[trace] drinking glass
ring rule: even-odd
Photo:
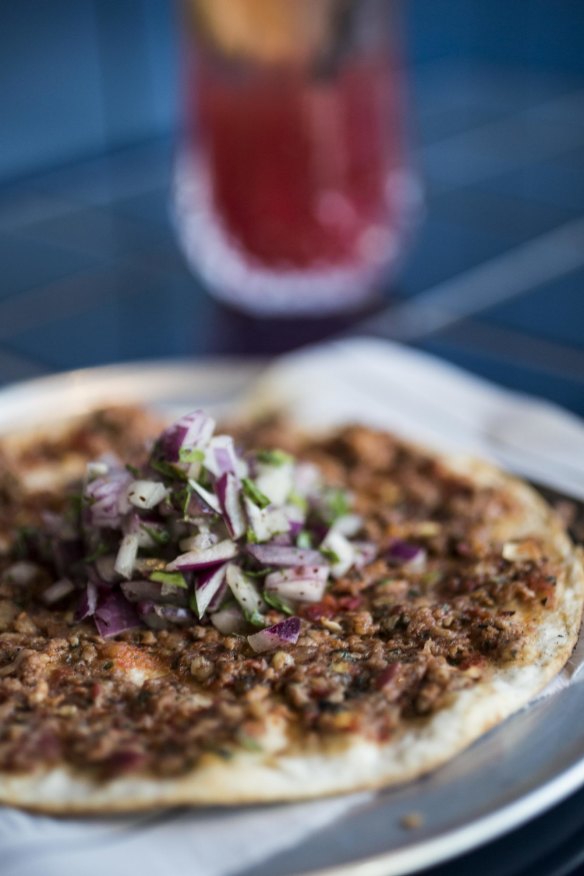
[[[321,315],[355,309],[366,303],[397,264],[420,197],[406,146],[403,70],[396,4],[390,0],[183,0],[184,132],[176,163],[174,202],[178,239],[191,266],[215,295],[250,313],[268,315]]]

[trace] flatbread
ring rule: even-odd
[[[107,813],[180,805],[236,804],[299,800],[402,783],[414,779],[451,759],[481,735],[524,706],[560,671],[572,652],[579,633],[584,601],[584,571],[580,551],[572,544],[556,514],[532,488],[482,462],[459,457],[440,457],[437,464],[455,478],[462,478],[479,490],[494,490],[508,499],[509,511],[489,523],[489,541],[500,546],[516,544],[519,555],[535,546],[536,553],[549,558],[557,572],[553,609],[538,608],[537,622],[532,624],[521,651],[514,657],[486,667],[480,680],[450,694],[446,702],[430,714],[403,718],[388,740],[369,738],[362,732],[290,734],[286,719],[272,714],[255,740],[255,750],[235,744],[228,759],[213,753],[204,754],[193,767],[177,775],[151,775],[135,771],[128,775],[99,777],[68,764],[64,755],[60,763],[28,772],[0,772],[0,802],[32,810],[62,814]],[[155,671],[150,665],[132,667],[138,685]],[[437,459],[424,451],[424,459]],[[12,463],[17,458],[12,445]]]

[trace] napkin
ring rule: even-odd
[[[267,368],[243,398],[234,402],[234,411],[240,415],[282,408],[306,426],[321,428],[355,420],[389,428],[407,437],[444,451],[469,453],[485,457],[527,477],[584,500],[584,426],[577,418],[551,404],[499,388],[428,355],[392,343],[368,339],[352,339],[326,344],[286,356]],[[8,808],[0,809],[0,870],[3,876],[115,876],[135,871],[142,876],[234,876],[248,872],[277,853],[295,846],[366,804],[373,795],[364,793],[308,803],[223,809],[179,810],[133,817],[64,820],[26,814]],[[580,642],[566,670],[543,693],[547,696],[576,679],[584,659],[584,642]]]

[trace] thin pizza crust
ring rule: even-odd
[[[300,800],[400,784],[414,779],[447,762],[483,734],[531,701],[564,666],[578,639],[584,602],[584,570],[581,553],[571,542],[554,512],[532,488],[482,462],[459,457],[441,458],[441,462],[485,486],[503,486],[520,505],[520,513],[502,521],[496,536],[505,542],[530,536],[540,537],[549,556],[560,559],[562,571],[557,581],[557,608],[531,635],[529,659],[510,667],[494,671],[490,678],[456,694],[450,706],[410,727],[388,743],[377,744],[353,735],[340,744],[324,740],[317,746],[291,748],[281,726],[267,727],[261,753],[240,750],[229,762],[208,754],[193,771],[177,779],[143,777],[121,778],[99,783],[63,767],[22,776],[0,775],[0,801],[5,804],[56,814],[97,814],[141,810],[174,805],[226,805]]]

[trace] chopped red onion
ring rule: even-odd
[[[99,633],[102,637],[107,638],[139,626],[140,620],[134,608],[124,597],[121,592],[111,591],[95,611],[95,622]]]
[[[226,472],[220,476],[216,483],[216,492],[225,523],[230,535],[233,539],[237,539],[243,536],[246,530],[246,520],[243,511],[241,501],[241,490],[239,482],[235,474],[231,472]]]
[[[290,532],[290,522],[284,510],[280,508],[275,508],[269,507],[261,509],[252,501],[247,496],[243,496],[243,500],[248,521],[255,538],[259,542],[263,542],[271,540],[274,536]]]
[[[51,605],[59,601],[67,596],[74,591],[75,586],[71,580],[66,578],[64,578],[57,581],[44,590],[41,596],[42,601],[47,605]]]
[[[195,596],[197,611],[199,618],[203,617],[207,609],[211,610],[215,607],[218,608],[221,601],[227,590],[226,573],[226,563],[199,575],[195,582]]]
[[[255,483],[258,489],[269,499],[271,503],[277,506],[283,505],[286,501],[293,488],[293,467],[291,463],[285,463],[277,466],[262,464],[258,465],[258,473],[255,479]]]
[[[341,578],[346,574],[354,563],[355,557],[355,550],[353,546],[340,532],[330,529],[322,543],[320,548],[331,552],[336,556],[336,560],[331,563],[331,569],[332,575],[336,578]]]
[[[286,599],[303,602],[319,602],[325,593],[329,572],[329,568],[325,566],[304,566],[271,573],[267,575],[264,585],[265,590],[276,594]]]
[[[75,615],[75,620],[79,622],[94,615],[97,606],[98,596],[98,588],[94,582],[88,581],[80,596]]]
[[[196,535],[181,539],[179,543],[181,550],[186,551],[207,549],[218,543],[219,539],[216,533],[213,532],[208,529],[200,527],[199,531]]]
[[[267,544],[249,544],[246,548],[247,552],[257,560],[261,565],[290,567],[311,566],[329,566],[323,555],[318,550],[303,549],[292,546],[282,546],[269,543]]]
[[[87,512],[90,525],[96,527],[111,528],[115,529],[119,527],[121,520],[121,516],[125,509],[127,487],[131,479],[128,473],[124,471],[111,473],[106,477],[97,478],[86,485],[84,494],[88,501]]]
[[[355,568],[360,569],[368,565],[374,561],[378,555],[378,551],[377,547],[374,543],[362,541],[356,542],[355,540],[352,544],[354,552],[354,564]]]
[[[238,605],[229,605],[211,614],[210,619],[212,623],[223,635],[240,634],[244,632],[248,626],[240,608]]]
[[[123,593],[126,599],[131,602],[150,601],[160,601],[162,585],[158,582],[154,582],[149,580],[131,580],[133,581],[122,582],[120,586]]]
[[[132,576],[136,559],[139,543],[139,535],[136,533],[131,533],[124,536],[117,554],[114,569],[120,576],[129,580]]]
[[[166,629],[173,625],[186,626],[191,625],[194,619],[192,614],[188,608],[180,607],[166,604],[162,605],[147,601],[137,603],[137,607],[140,618],[150,627],[154,629]]]
[[[171,463],[179,462],[181,448],[198,449],[205,448],[212,436],[215,426],[215,421],[202,410],[195,410],[181,418],[163,432],[158,442],[159,451],[165,460]]]
[[[237,545],[233,542],[229,540],[224,540],[208,548],[190,551],[179,556],[165,567],[169,571],[186,571],[203,569],[213,566],[231,559],[237,554],[238,550]]]
[[[31,583],[38,575],[41,571],[41,567],[34,563],[23,560],[12,564],[6,569],[5,576],[13,583],[20,586],[25,586]]]
[[[218,478],[223,474],[230,473],[237,475],[241,463],[238,459],[234,447],[233,440],[230,436],[224,435],[217,435],[212,438],[205,452],[204,467]]]
[[[305,497],[310,495],[319,489],[321,485],[321,476],[319,468],[313,463],[307,462],[300,462],[296,464],[294,472],[294,490],[301,496]]]
[[[261,612],[264,606],[263,601],[256,586],[253,582],[243,571],[239,566],[233,563],[228,563],[226,572],[227,583],[233,595],[245,613]]]
[[[221,513],[221,508],[217,497],[212,493],[200,485],[197,481],[190,479],[189,484],[206,506],[219,516]]]
[[[148,510],[153,508],[161,502],[168,494],[168,490],[162,483],[151,480],[135,480],[129,486],[127,496],[130,503],[135,507]]]
[[[331,528],[335,531],[340,533],[346,537],[351,538],[357,535],[362,528],[363,524],[363,518],[357,514],[346,514],[336,519]]]
[[[258,632],[248,636],[247,639],[253,650],[259,653],[275,649],[285,644],[296,644],[300,635],[301,625],[301,620],[297,617],[290,617],[290,618],[266,628]]]
[[[418,545],[399,539],[395,539],[392,543],[387,553],[387,557],[390,562],[396,565],[406,565],[410,568],[416,568],[421,567],[425,564],[426,558],[426,552],[424,548]]]

